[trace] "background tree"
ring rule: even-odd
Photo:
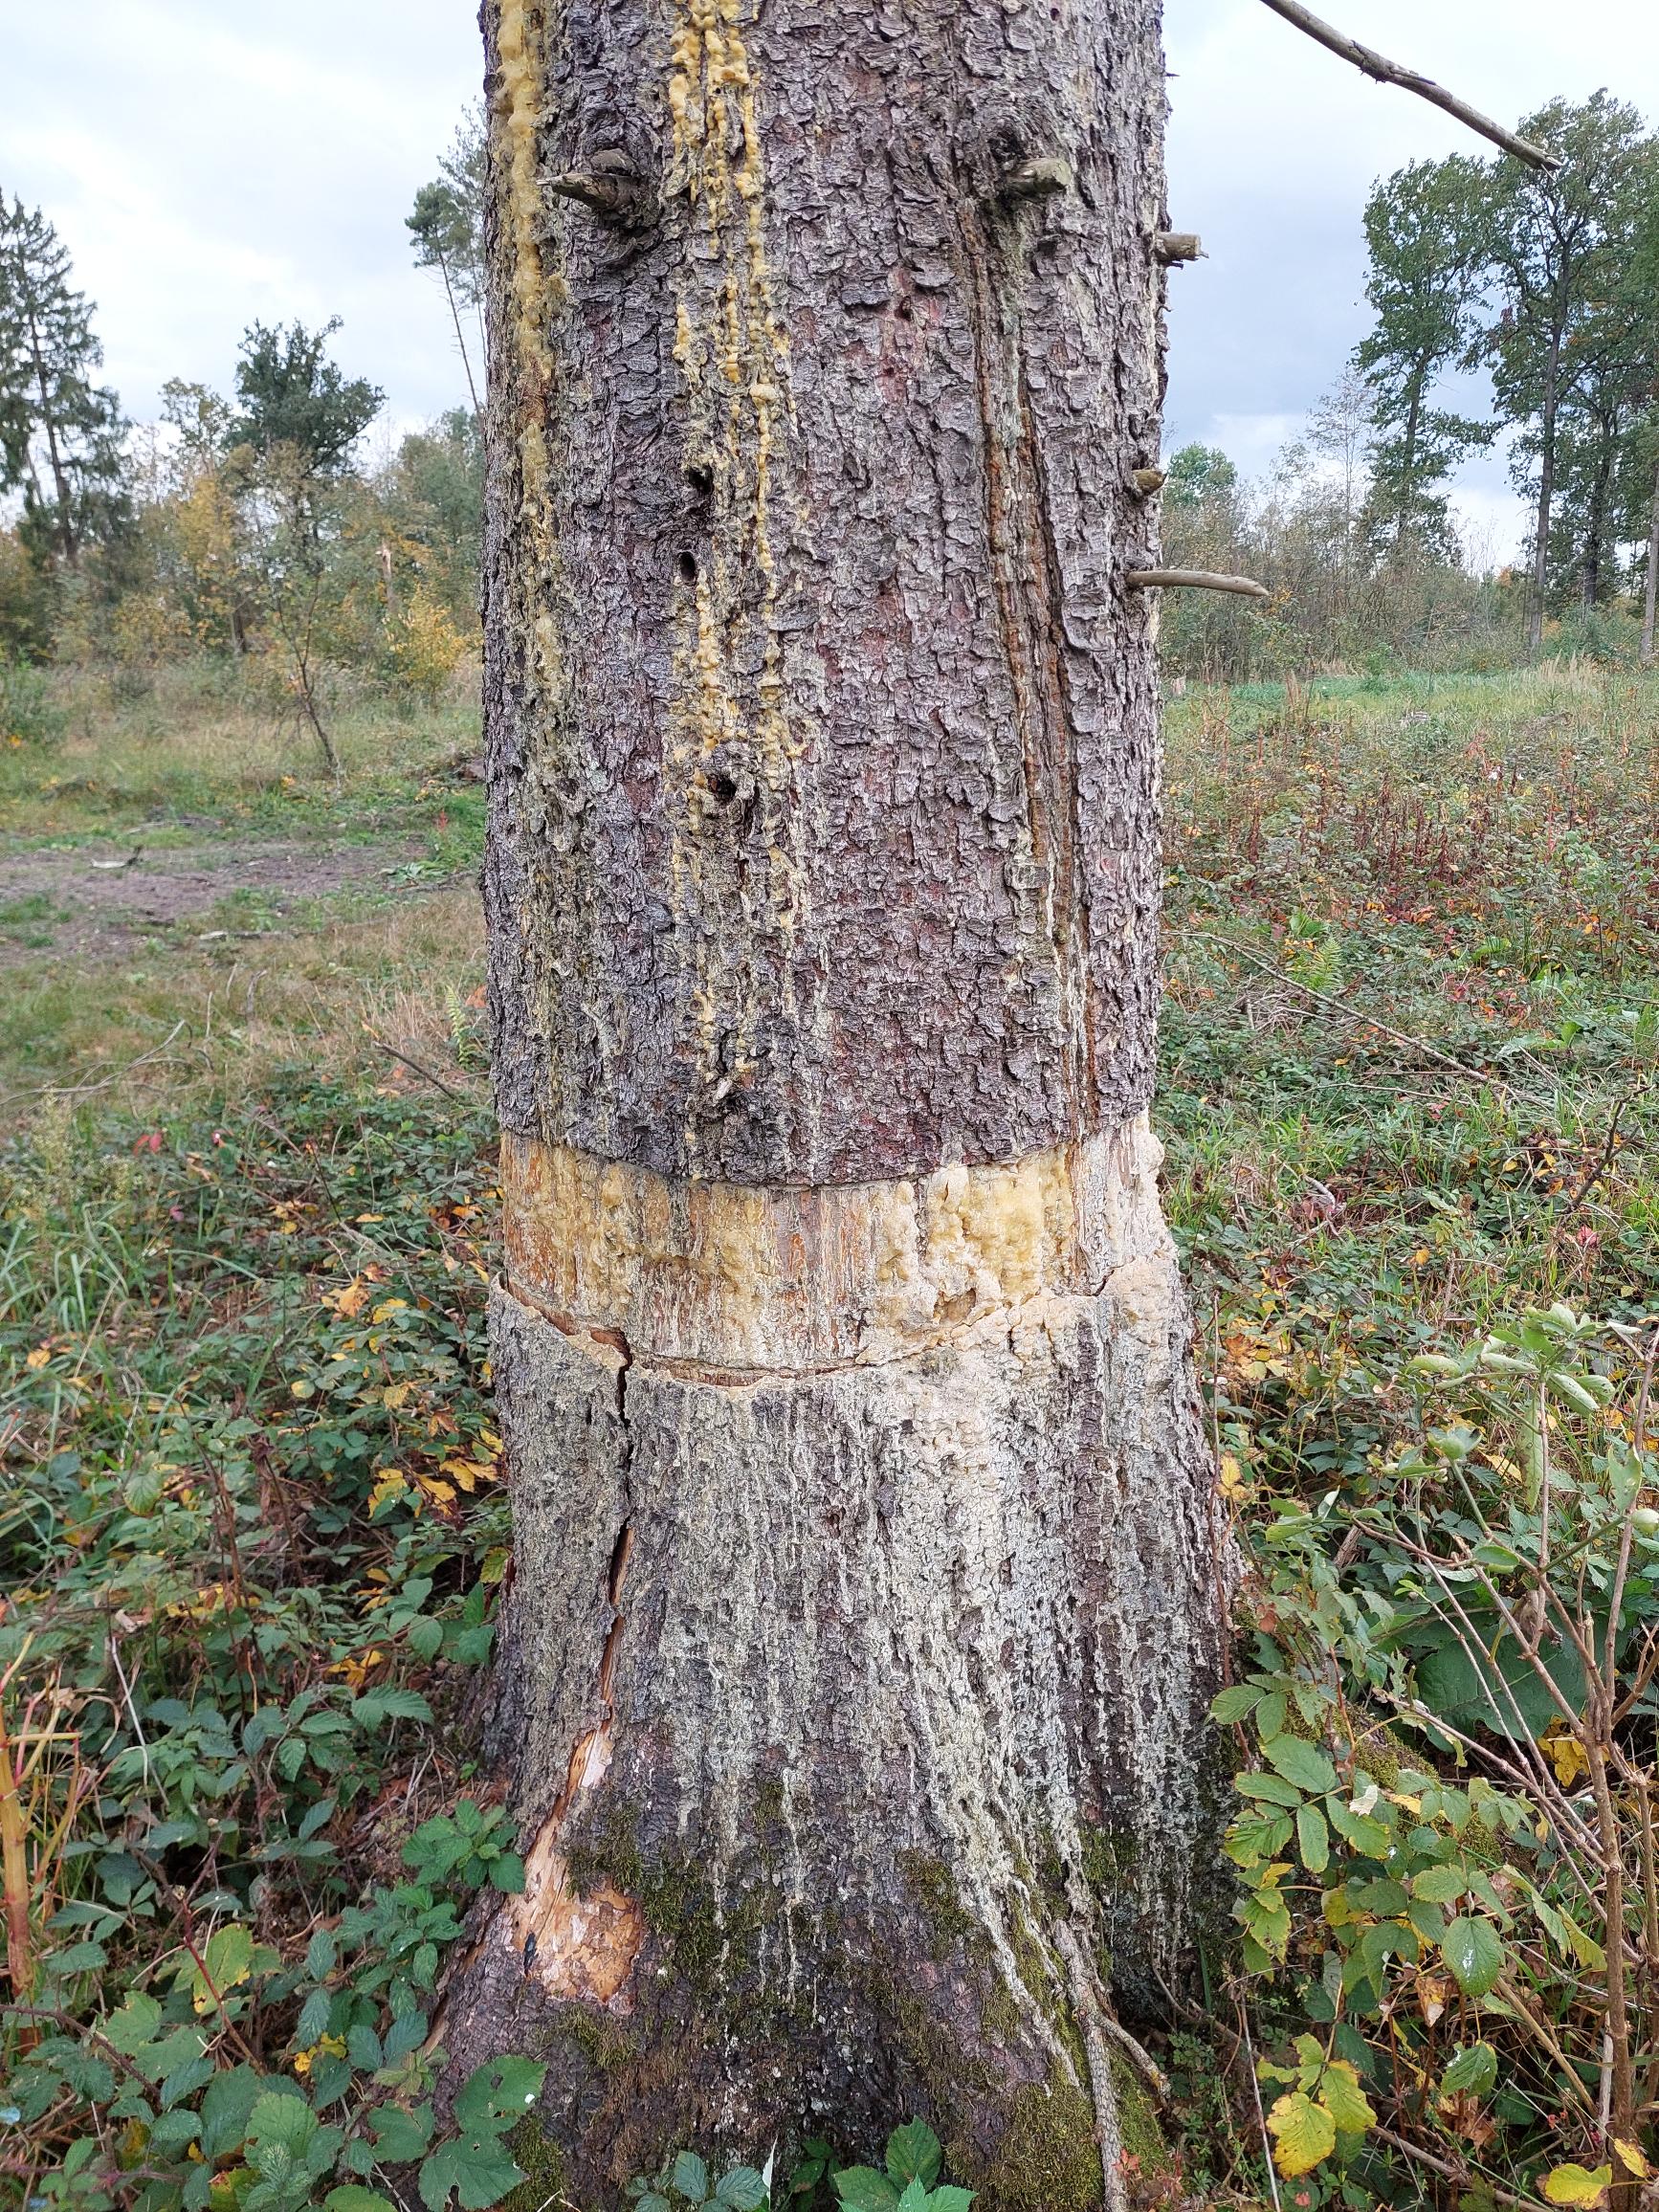
[[[21,490],[24,501],[23,540],[37,556],[74,570],[88,541],[112,537],[128,518],[121,451],[124,428],[116,395],[93,380],[103,355],[92,326],[92,305],[73,287],[71,254],[41,211],[0,197],[0,490]]]
[[[567,43],[520,0],[486,9],[492,106],[492,388],[486,681],[493,814],[487,890],[509,1285],[496,1295],[494,1372],[515,1463],[515,1597],[501,1693],[529,1869],[449,1998],[446,2048],[547,2050],[546,2119],[574,2201],[593,2202],[700,2127],[754,2144],[822,2110],[871,2136],[923,2096],[985,2207],[1084,2207],[1121,2194],[1106,1959],[1126,2003],[1181,1971],[1219,1631],[1212,1477],[1149,1128],[1160,870],[1155,620],[1126,577],[1157,555],[1157,505],[1136,482],[1159,458],[1165,86],[1155,0],[1058,0],[1031,38],[980,5],[884,15],[776,0],[760,14],[677,6],[670,75],[646,0],[619,0]]]
[[[319,685],[330,550],[342,535],[343,481],[352,451],[384,403],[384,394],[365,379],[348,379],[327,354],[328,342],[340,325],[337,318],[313,333],[297,321],[285,330],[254,323],[244,336],[236,375],[238,408],[226,431],[234,458],[240,504],[266,612],[285,651],[296,709],[312,730],[331,773],[339,774],[339,758],[321,712]]]
[[[1535,498],[1532,597],[1528,619],[1528,644],[1539,645],[1550,585],[1550,559],[1563,415],[1590,388],[1618,342],[1618,324],[1607,307],[1618,296],[1639,235],[1654,153],[1636,111],[1601,92],[1580,107],[1558,100],[1529,119],[1523,128],[1547,142],[1562,159],[1555,173],[1539,173],[1506,156],[1490,166],[1480,214],[1480,252],[1490,273],[1491,320],[1471,353],[1491,365],[1498,420],[1519,431],[1515,444],[1516,478]]]
[[[1375,188],[1365,210],[1364,226],[1369,254],[1367,295],[1377,321],[1355,354],[1355,365],[1369,387],[1376,429],[1371,441],[1371,510],[1377,527],[1399,552],[1426,544],[1442,556],[1449,548],[1445,478],[1465,455],[1491,436],[1486,426],[1433,405],[1436,387],[1466,352],[1471,338],[1470,316],[1480,275],[1475,216],[1481,199],[1482,165],[1460,156],[1442,163],[1410,165]]]
[[[421,188],[406,224],[414,241],[417,266],[437,269],[446,292],[476,416],[481,411],[461,314],[463,305],[481,318],[484,296],[484,204],[486,135],[481,108],[468,109],[450,151],[440,162],[440,176]]]

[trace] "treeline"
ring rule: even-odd
[[[1165,653],[1183,673],[1234,677],[1387,655],[1418,665],[1486,665],[1550,647],[1653,657],[1655,584],[1659,581],[1659,144],[1635,110],[1601,93],[1580,106],[1557,100],[1527,119],[1521,131],[1559,156],[1555,173],[1537,173],[1509,156],[1411,165],[1377,187],[1364,213],[1373,324],[1339,386],[1264,483],[1245,485],[1223,453],[1193,447],[1175,456],[1165,496],[1166,552],[1182,564],[1245,570],[1269,586],[1274,602],[1264,615],[1184,600],[1166,617]],[[1469,455],[1499,444],[1534,520],[1518,571],[1478,576],[1449,518],[1448,479]],[[1491,404],[1477,418],[1467,411],[1470,377],[1487,377]]]
[[[1380,184],[1364,211],[1373,325],[1338,385],[1264,481],[1246,484],[1225,453],[1195,446],[1174,455],[1164,495],[1165,555],[1173,564],[1250,573],[1271,588],[1271,606],[1170,594],[1162,648],[1174,672],[1228,679],[1386,659],[1416,666],[1490,666],[1548,649],[1652,655],[1659,545],[1659,145],[1635,111],[1602,93],[1581,105],[1553,101],[1522,125],[1560,159],[1546,175],[1507,157],[1413,165]],[[234,654],[264,675],[328,748],[324,679],[351,671],[409,698],[431,697],[474,643],[481,512],[483,123],[474,110],[407,220],[417,262],[442,281],[472,401],[369,466],[361,457],[383,395],[328,358],[333,327],[247,330],[229,394],[179,382],[166,387],[162,424],[135,432],[99,376],[102,356],[65,249],[40,212],[0,200],[0,489],[16,520],[0,529],[0,656],[108,660],[131,671],[198,651]],[[1466,458],[1499,444],[1534,518],[1530,550],[1515,571],[1485,574],[1453,527],[1448,485]],[[1491,395],[1478,414],[1469,411],[1477,375]]]
[[[367,682],[411,703],[434,698],[476,642],[484,468],[477,409],[456,409],[367,462],[365,443],[383,411],[384,394],[367,380],[347,378],[329,353],[337,324],[248,327],[228,392],[178,380],[164,387],[161,423],[134,429],[100,378],[101,355],[89,303],[75,286],[69,254],[41,212],[0,200],[0,487],[12,519],[0,524],[0,659],[104,663],[133,682],[163,662],[207,653],[235,657],[249,680],[306,724],[332,767],[329,704],[343,678]],[[477,240],[458,237],[477,201],[478,169],[474,150],[470,203],[450,177],[424,192],[411,224],[418,261],[441,268],[458,319],[477,300]]]

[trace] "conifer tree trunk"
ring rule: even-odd
[[[596,2208],[674,2143],[728,2146],[755,2158],[832,2120],[846,2139],[925,2111],[985,2208],[1099,2204],[1107,1980],[1133,2002],[1178,1971],[1204,1803],[1202,1727],[1219,1644],[1211,1477],[1150,1127],[1160,867],[1153,614],[1122,578],[1156,558],[1156,515],[1133,480],[1160,455],[1163,77],[1156,0],[933,0],[825,9],[814,0],[488,0],[492,266],[487,708],[493,787],[487,899],[508,1261],[494,1302],[495,1369],[512,1469],[516,1545],[498,1726],[526,1839],[529,1885],[484,1931],[444,2024],[453,2056],[528,2048],[550,2060],[542,2116],[573,2201]]]

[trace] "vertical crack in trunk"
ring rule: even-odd
[[[985,522],[998,627],[1019,742],[1032,864],[1039,875],[1043,931],[1051,948],[1055,977],[1070,1016],[1064,1030],[1065,1088],[1079,1122],[1094,1108],[1094,1029],[1087,1005],[1087,918],[1077,876],[1075,776],[1071,756],[1072,717],[1061,614],[1065,587],[1053,537],[1040,439],[1032,409],[1018,288],[1024,230],[1038,217],[1029,210],[987,215],[965,189],[960,223],[972,308],[976,386],[984,451]]]

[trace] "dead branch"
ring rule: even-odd
[[[1296,0],[1265,0],[1265,4],[1280,16],[1374,79],[1405,89],[1447,112],[1472,130],[1533,168],[1551,173],[1560,166],[1559,158],[1505,129],[1427,77],[1393,62],[1329,25]]]
[[[1272,596],[1267,587],[1256,582],[1246,578],[1198,570],[1154,569],[1127,571],[1125,581],[1133,589],[1168,588],[1201,589],[1266,600]]]

